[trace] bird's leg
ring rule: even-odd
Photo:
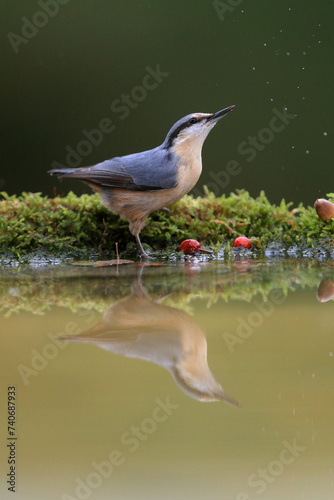
[[[151,259],[150,258],[146,252],[144,250],[140,240],[139,235],[135,235],[136,241],[139,247],[140,251],[141,258],[147,259]]]
[[[170,209],[167,207],[162,207],[161,210],[164,211],[169,215],[170,215]]]

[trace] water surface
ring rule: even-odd
[[[207,498],[214,499],[329,499],[333,498],[333,322],[333,272],[331,264],[306,261],[265,262],[249,261],[200,263],[197,259],[177,264],[143,268],[131,266],[104,268],[61,266],[1,271],[1,369],[2,391],[1,434],[2,440],[1,463],[2,479],[9,470],[7,459],[7,387],[16,387],[16,499],[53,499]],[[2,480],[1,498],[11,498],[11,494]]]

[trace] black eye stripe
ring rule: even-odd
[[[174,141],[182,131],[183,130],[201,121],[202,119],[203,118],[190,117],[190,118],[182,123],[171,133],[169,133],[168,137],[168,141],[165,147],[168,148],[172,147]]]
[[[174,139],[180,134],[180,132],[186,128],[188,128],[189,124],[188,121],[184,123],[183,123],[176,129],[174,131],[170,136],[169,138],[169,142],[168,146],[170,147],[173,143]]]

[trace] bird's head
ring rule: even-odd
[[[164,149],[169,149],[186,142],[195,142],[202,145],[206,137],[219,120],[228,113],[233,110],[235,106],[233,105],[214,113],[195,113],[185,116],[175,123],[169,131],[163,144]]]

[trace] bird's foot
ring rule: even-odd
[[[140,254],[141,261],[142,260],[149,260],[152,258],[144,251],[143,250]]]
[[[149,260],[150,258],[150,257],[144,250],[140,240],[139,235],[135,235],[136,241],[140,251],[140,254],[141,260]]]

